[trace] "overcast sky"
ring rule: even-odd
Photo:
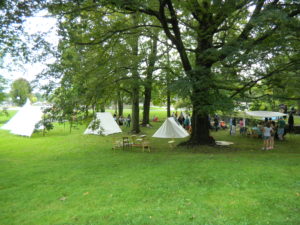
[[[58,41],[58,36],[57,36],[55,27],[56,23],[56,18],[46,17],[46,12],[41,12],[33,17],[27,19],[26,23],[24,24],[26,33],[27,32],[30,34],[34,34],[38,32],[47,32],[46,40],[49,41],[55,45],[57,45]],[[41,72],[45,67],[43,63],[27,64],[22,64],[22,62],[20,67],[16,66],[13,71],[9,71],[9,70],[5,68],[8,65],[12,63],[11,58],[7,57],[4,59],[4,69],[0,69],[0,74],[2,75],[11,82],[16,79],[20,78],[24,78],[29,81],[34,80],[37,74]],[[51,63],[54,59],[48,61],[44,63]]]

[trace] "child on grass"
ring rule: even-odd
[[[263,146],[262,150],[267,150],[271,149],[270,146],[271,148],[270,144],[271,134],[272,131],[271,124],[268,122],[267,121],[263,129]]]

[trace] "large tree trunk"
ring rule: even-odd
[[[182,63],[183,68],[189,78],[192,85],[192,90],[191,99],[193,107],[192,124],[192,133],[190,139],[186,144],[198,145],[203,144],[210,144],[214,143],[213,137],[210,139],[208,121],[208,111],[206,108],[211,105],[209,97],[209,92],[211,77],[211,69],[215,55],[212,55],[206,50],[211,49],[214,29],[211,26],[213,16],[210,10],[206,10],[208,5],[206,0],[202,10],[195,9],[194,16],[198,16],[199,33],[196,39],[197,43],[197,47],[195,53],[195,65],[193,69],[182,38],[181,37],[181,31],[177,17],[177,13],[171,0],[167,0],[165,1],[160,1],[160,8],[167,8],[171,16],[171,29],[169,23],[166,19],[166,10],[161,10],[159,19],[167,37],[169,38],[176,47]],[[198,6],[198,1],[194,1],[197,8]]]
[[[195,65],[196,63],[195,69],[190,71],[189,74],[193,82],[192,85],[192,91],[191,100],[193,108],[192,121],[192,131],[190,139],[187,144],[194,145],[200,145],[215,144],[215,140],[210,135],[208,116],[209,108],[213,103],[208,97],[210,94],[211,72],[211,68],[213,63],[206,57],[208,56],[203,56],[203,52],[211,47],[211,40],[203,39],[198,41],[198,52],[196,52],[196,58]]]
[[[209,118],[208,113],[204,112],[200,109],[205,106],[205,102],[207,101],[200,98],[198,97],[201,96],[205,95],[205,92],[202,91],[204,90],[196,89],[193,93],[191,97],[193,107],[191,124],[192,128],[190,139],[186,142],[182,144],[187,145],[208,145],[215,144],[214,138],[210,136],[209,123]]]
[[[196,109],[200,106],[199,105],[198,103],[194,103],[197,105],[193,105],[192,124],[192,131],[190,139],[188,144],[193,145],[215,144],[214,138],[210,136],[209,123],[209,117],[207,113],[201,113]]]

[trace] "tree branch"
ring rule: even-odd
[[[247,40],[249,35],[251,31],[254,27],[253,21],[255,20],[255,19],[260,13],[264,4],[265,0],[258,0],[254,11],[251,17],[238,38],[238,40]]]
[[[234,93],[229,97],[232,98],[238,94],[246,90],[251,88],[257,84],[258,82],[268,78],[276,74],[285,70],[293,64],[294,63],[290,62],[286,64],[281,68],[276,70],[274,70],[263,76],[255,80],[252,80],[245,84],[244,86],[240,88]]]

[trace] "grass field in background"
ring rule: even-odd
[[[80,125],[70,133],[67,126],[56,124],[55,128],[43,137],[41,133],[36,133],[30,138],[11,135],[6,131],[0,130],[0,224],[7,225],[114,225],[127,224],[172,225],[176,224],[231,225],[300,225],[300,135],[287,135],[285,142],[276,142],[274,151],[261,151],[262,140],[237,135],[229,136],[228,131],[211,132],[215,139],[235,142],[231,147],[215,147],[203,146],[195,148],[178,148],[170,149],[165,139],[155,139],[150,137],[162,123],[152,123],[153,128],[142,128],[142,132],[148,136],[152,147],[151,152],[142,152],[140,148],[112,151],[113,137],[130,136],[129,129],[122,127],[124,133],[105,137],[82,134],[87,124]],[[1,116],[0,127],[8,118]],[[163,112],[153,112],[163,119]]]

